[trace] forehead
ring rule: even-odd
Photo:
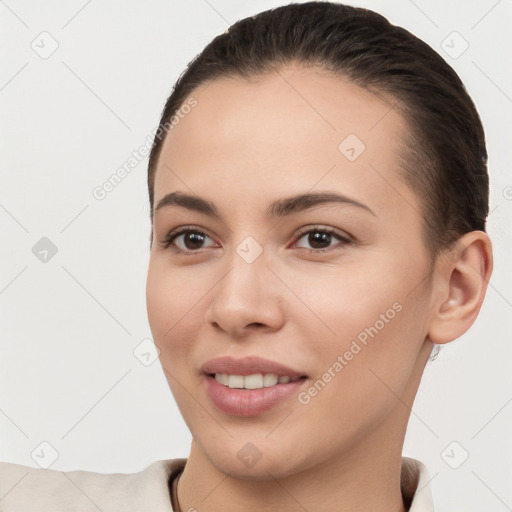
[[[288,66],[254,78],[222,78],[200,85],[191,95],[198,104],[183,114],[165,138],[155,177],[155,202],[172,189],[188,190],[204,196],[216,184],[224,191],[232,191],[242,198],[244,189],[257,201],[268,197],[271,191],[282,197],[282,192],[299,193],[317,186],[324,188],[333,187],[361,198],[361,194],[378,206],[384,206],[391,190],[409,197],[410,201],[415,201],[400,175],[402,140],[407,127],[392,99],[383,99],[339,76],[317,67]]]

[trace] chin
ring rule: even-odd
[[[218,445],[210,447],[203,451],[210,462],[217,470],[234,478],[244,480],[261,481],[287,477],[300,472],[314,465],[313,459],[303,452],[299,455],[296,448],[287,447],[285,443],[271,443],[262,439],[253,443],[249,441],[242,443],[235,441],[228,446],[224,445]],[[240,449],[238,444],[243,444]]]

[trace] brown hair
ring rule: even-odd
[[[404,178],[421,200],[426,244],[433,254],[452,243],[461,235],[472,230],[485,230],[485,222],[488,212],[489,183],[484,131],[476,108],[456,72],[431,47],[403,28],[392,24],[383,16],[370,10],[328,2],[308,2],[277,7],[238,21],[212,40],[189,64],[177,81],[165,105],[149,158],[148,179],[151,219],[153,215],[155,170],[165,137],[161,135],[183,103],[196,87],[208,81],[223,77],[253,77],[269,72],[278,67],[297,62],[307,65],[317,65],[344,77],[373,93],[388,98],[401,113],[409,128],[409,133],[404,134],[402,159]]]

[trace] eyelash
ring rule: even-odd
[[[201,230],[193,227],[188,227],[186,228],[169,232],[161,243],[159,244],[162,248],[171,250],[175,253],[183,254],[188,256],[192,256],[200,253],[205,249],[193,250],[185,250],[181,249],[174,244],[175,239],[182,235],[191,233],[198,234],[204,237],[211,238]],[[332,235],[340,241],[342,247],[356,243],[348,237],[341,234],[340,232],[333,228],[318,226],[316,226],[300,229],[296,236],[296,242],[308,234],[313,233],[320,233]],[[332,250],[338,246],[333,246],[328,248],[316,249],[311,249],[303,247],[298,248],[313,254],[321,254]]]

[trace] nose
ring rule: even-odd
[[[254,261],[248,263],[234,250],[233,255],[230,259],[228,268],[213,289],[210,302],[205,315],[206,322],[218,331],[222,331],[234,339],[239,339],[247,336],[254,332],[269,332],[280,329],[284,322],[282,285],[268,265],[264,252]]]

